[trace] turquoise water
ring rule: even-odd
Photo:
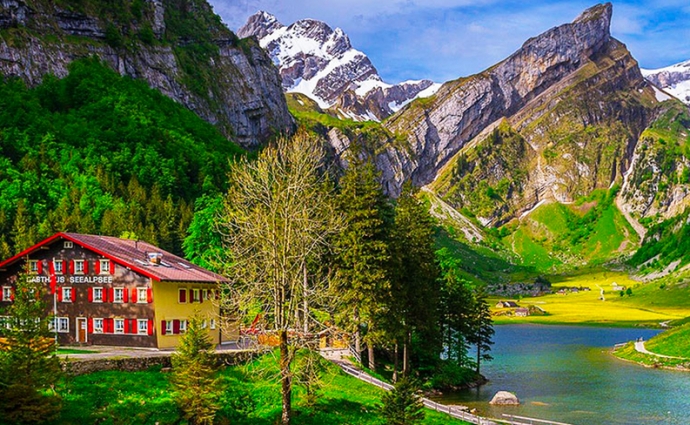
[[[483,415],[500,419],[506,414],[545,419],[577,425],[597,425],[620,424],[632,425],[665,424],[690,425],[690,373],[645,368],[616,359],[608,351],[613,345],[643,337],[648,339],[660,331],[652,330],[561,326],[507,325],[496,327],[495,344],[492,351],[495,360],[482,366],[482,373],[491,381],[480,388],[444,396],[442,402],[462,404],[475,408]],[[487,403],[498,390],[512,391],[520,398],[522,405],[515,407],[494,407]]]

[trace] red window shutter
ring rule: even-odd
[[[94,263],[94,273],[96,274],[100,274],[100,261],[98,258]]]
[[[87,321],[87,332],[91,334],[92,332],[93,334],[93,320],[92,318],[88,318]]]
[[[88,289],[88,300],[89,302],[93,302],[93,289],[94,288],[90,287]]]
[[[126,334],[130,333],[130,320],[124,320],[124,333]]]
[[[11,289],[10,301],[12,301],[12,303],[15,299],[15,289],[14,287],[12,288]]]
[[[110,292],[109,297],[110,302],[114,302],[114,288],[110,288],[109,291]]]
[[[37,274],[43,274],[43,261],[41,260],[40,259],[37,263]]]
[[[153,301],[152,292],[152,288],[148,288],[147,291],[147,301],[148,303],[152,303]]]
[[[179,295],[179,302],[181,303],[185,303],[186,301],[186,290],[184,289],[180,289],[179,291],[178,289]]]
[[[48,262],[49,274],[52,275],[54,274],[54,261],[50,261]]]
[[[192,303],[196,301],[194,298],[194,293],[192,289],[189,289],[189,302]]]
[[[161,335],[166,335],[166,322],[167,321],[163,320],[161,322]]]
[[[178,320],[173,320],[173,334],[179,334],[180,332],[180,321]]]
[[[148,335],[151,336],[153,335],[153,324],[154,324],[153,320],[149,319],[147,323],[148,329]]]
[[[83,272],[84,274],[88,274],[89,262],[88,260],[84,260],[83,267]]]
[[[106,301],[107,303],[109,299],[108,294],[108,288],[103,288],[102,291],[102,300],[105,304]]]
[[[108,320],[107,318],[108,324],[108,332],[110,333],[114,333],[114,320],[113,318],[109,318]]]
[[[110,264],[110,274],[113,275],[115,274],[115,265],[113,261],[111,259]]]
[[[130,328],[132,333],[134,334],[138,334],[138,323],[136,319],[131,319],[131,324]]]
[[[76,287],[72,287],[71,294],[71,300],[72,302],[76,302]]]
[[[63,296],[62,289],[61,287],[57,287],[57,300],[58,302],[62,302],[63,300]]]
[[[74,274],[74,262],[73,260],[69,260],[69,274]]]

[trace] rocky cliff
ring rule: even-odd
[[[433,97],[412,102],[386,121],[385,126],[389,132],[407,140],[406,148],[400,149],[398,141],[379,151],[377,158],[389,191],[395,195],[404,179],[409,178],[419,186],[427,185],[457,209],[464,208],[476,215],[484,224],[498,225],[516,217],[543,201],[569,202],[596,189],[607,189],[616,183],[621,184],[629,170],[641,134],[662,112],[662,100],[642,76],[636,62],[624,45],[610,36],[611,4],[603,4],[589,9],[571,23],[557,27],[529,40],[511,56],[482,73],[446,83]]]
[[[276,132],[291,131],[294,125],[283,96],[278,73],[263,50],[250,40],[240,40],[222,24],[205,0],[153,0],[110,2],[87,0],[76,2],[65,0],[0,0],[0,72],[5,76],[18,76],[31,86],[38,84],[47,73],[63,78],[67,73],[69,64],[77,58],[96,55],[121,74],[147,81],[149,85],[184,105],[218,127],[225,135],[244,146],[255,146]]]
[[[389,116],[416,97],[432,95],[438,86],[428,80],[403,82],[398,84],[388,84],[383,82],[376,69],[365,54],[353,48],[347,35],[339,28],[333,29],[323,22],[311,19],[300,20],[288,26],[282,24],[272,15],[266,12],[259,12],[249,18],[246,24],[237,31],[240,37],[256,37],[280,69],[283,87],[286,92],[302,93],[317,101],[322,109],[328,109],[342,118],[350,118],[358,120],[381,120]]]

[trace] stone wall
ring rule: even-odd
[[[129,372],[146,370],[152,367],[158,367],[167,368],[171,367],[171,357],[173,352],[167,354],[144,357],[112,358],[96,359],[68,359],[62,362],[63,369],[69,376],[76,376],[101,371],[108,371],[112,370]],[[231,366],[245,363],[257,356],[263,354],[263,352],[251,351],[233,351],[227,352],[216,353],[218,365]]]

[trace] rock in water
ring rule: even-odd
[[[491,405],[520,405],[520,402],[516,395],[510,392],[504,391],[498,391],[494,396],[490,402]]]

